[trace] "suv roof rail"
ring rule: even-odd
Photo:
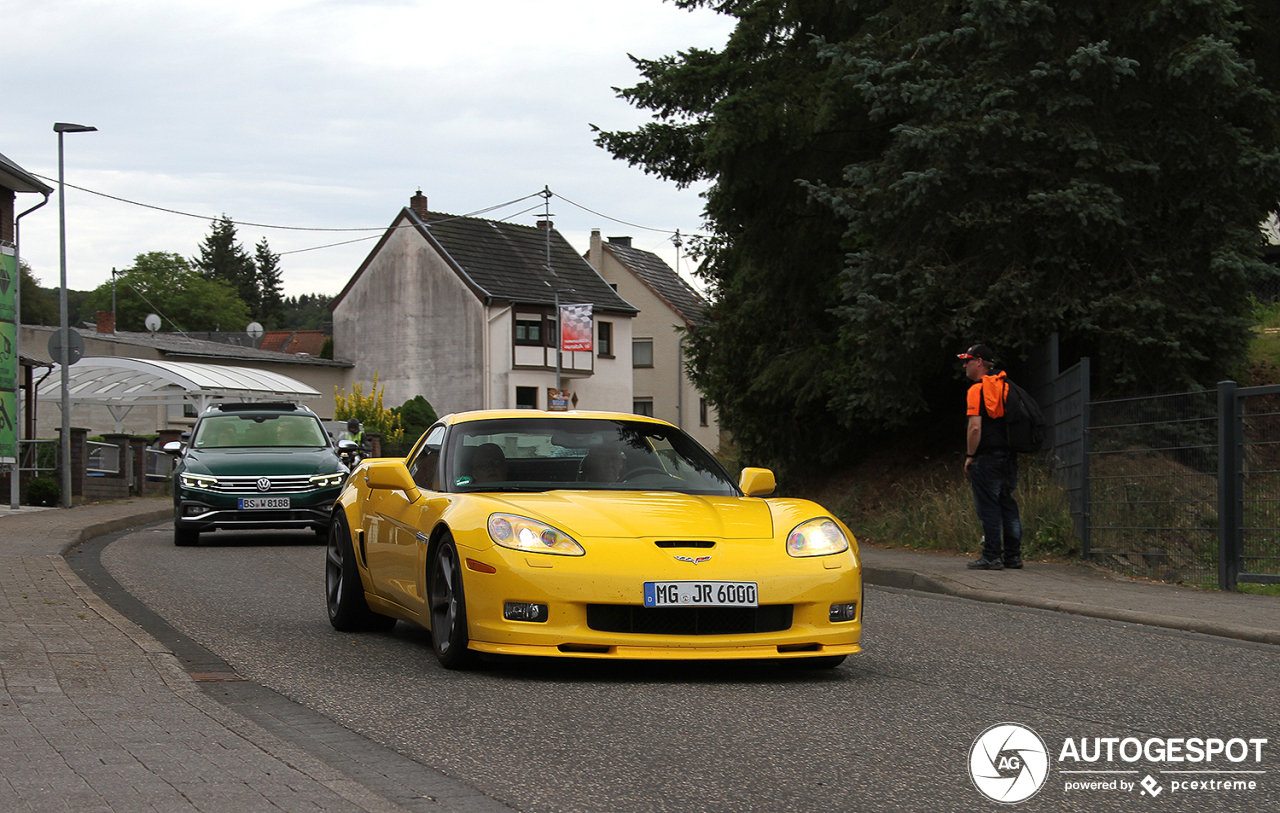
[[[298,411],[302,408],[295,404],[287,402],[215,402],[208,408],[225,412],[246,411]]]

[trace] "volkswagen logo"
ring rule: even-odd
[[[1047,748],[1040,736],[1027,727],[1014,723],[1001,723],[987,729],[974,741],[969,754],[969,774],[976,788],[992,801],[1008,804],[1024,801],[1037,793],[1047,778],[1048,770]]]
[[[256,487],[259,492],[268,492],[271,488],[271,480],[265,476],[256,480]]]

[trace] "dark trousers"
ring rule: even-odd
[[[1021,556],[1021,543],[1022,533],[1018,507],[1014,496],[1018,474],[1016,453],[982,454],[972,460],[969,471],[977,515],[983,527],[983,558],[992,561],[999,561]]]

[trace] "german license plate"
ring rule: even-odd
[[[734,606],[753,607],[758,606],[757,582],[703,581],[657,581],[644,583],[644,607],[691,606]]]
[[[290,498],[286,497],[263,497],[259,498],[239,498],[239,509],[244,510],[267,509],[290,509]]]

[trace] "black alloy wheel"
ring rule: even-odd
[[[431,631],[434,652],[441,665],[448,669],[466,669],[474,663],[476,654],[467,648],[469,639],[467,627],[466,610],[461,567],[456,547],[451,537],[447,534],[440,542],[432,559],[429,582],[429,592]]]
[[[340,511],[336,509],[328,531],[325,577],[327,606],[330,623],[337,631],[350,632],[391,630],[397,619],[371,611],[366,601],[349,531]]]

